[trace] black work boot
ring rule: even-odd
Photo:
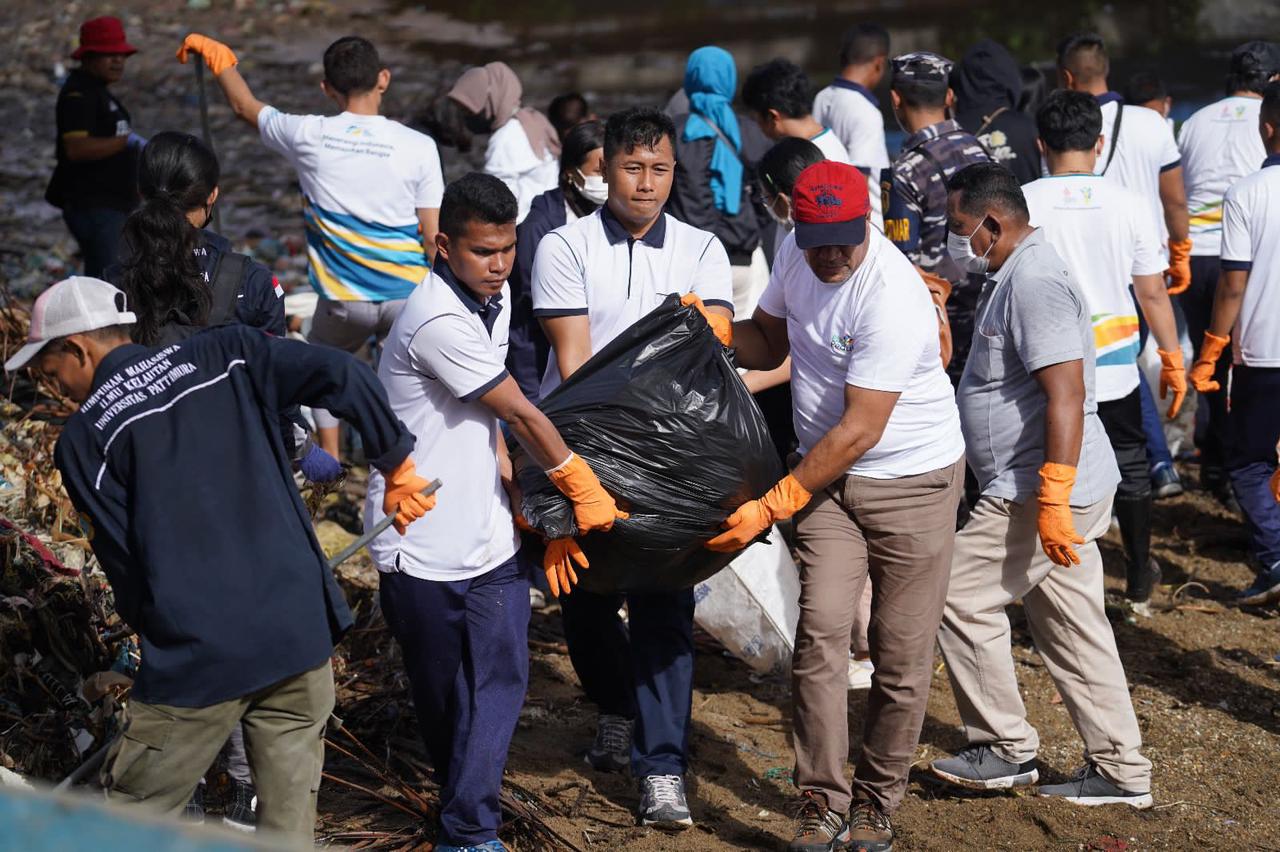
[[[1149,492],[1142,495],[1116,495],[1114,509],[1120,527],[1126,559],[1126,598],[1137,603],[1146,602],[1150,597],[1154,585],[1159,576],[1159,570],[1150,557],[1150,548],[1152,513],[1152,498]]]

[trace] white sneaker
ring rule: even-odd
[[[850,657],[848,665],[848,690],[868,690],[872,684],[872,677],[874,673],[874,664],[869,660],[858,660]]]
[[[545,594],[539,589],[530,585],[529,594],[531,609],[536,611],[546,608],[547,602]]]

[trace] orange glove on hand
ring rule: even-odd
[[[614,500],[605,490],[585,460],[571,452],[570,457],[556,469],[546,472],[553,483],[574,505],[574,515],[579,534],[585,534],[594,530],[608,531],[616,519],[627,519],[629,514],[618,509]]]
[[[1172,419],[1177,416],[1187,392],[1186,372],[1181,350],[1166,351],[1161,349],[1156,349],[1162,363],[1160,378],[1160,399],[1164,400],[1171,389],[1173,393],[1173,399],[1167,412],[1167,418]]]
[[[590,563],[574,538],[569,537],[550,540],[547,544],[543,562],[544,569],[553,597],[558,597],[562,592],[567,595],[578,581],[573,565],[575,561],[581,569],[587,569]]]
[[[1272,495],[1276,502],[1280,503],[1280,468],[1277,468],[1271,477],[1269,482]]]
[[[773,487],[764,497],[744,503],[724,522],[727,531],[708,541],[704,547],[716,552],[729,553],[744,549],[762,532],[769,528],[775,521],[788,518],[805,506],[813,496],[789,473]]]
[[[420,493],[431,484],[417,474],[415,464],[411,456],[406,456],[403,462],[394,470],[385,474],[386,486],[383,502],[383,512],[387,515],[395,514],[394,528],[403,536],[409,524],[422,517],[436,506],[436,495],[426,496]]]
[[[178,50],[176,56],[181,63],[186,64],[188,60],[189,54],[193,52],[200,55],[212,73],[216,77],[228,68],[235,66],[238,62],[236,55],[227,45],[203,35],[192,33],[185,38],[182,45]]]
[[[1223,337],[1206,330],[1203,340],[1200,353],[1190,372],[1190,382],[1198,392],[1205,393],[1216,391],[1220,389],[1220,383],[1213,379],[1217,363],[1223,351],[1230,341],[1230,336]]]
[[[1065,566],[1079,564],[1080,560],[1072,545],[1084,543],[1084,539],[1077,534],[1069,503],[1069,499],[1076,475],[1076,467],[1050,462],[1046,462],[1040,469],[1041,484],[1038,495],[1039,507],[1038,530],[1044,552],[1056,565]]]
[[[1165,273],[1167,277],[1167,291],[1169,295],[1177,295],[1187,290],[1191,283],[1191,275],[1190,256],[1193,242],[1189,239],[1183,240],[1170,240],[1168,241],[1169,257],[1169,266]]]
[[[731,319],[718,314],[710,313],[700,297],[693,293],[687,293],[681,299],[681,304],[686,307],[692,306],[702,314],[716,336],[725,347],[731,347],[733,334]]]

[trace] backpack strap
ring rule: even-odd
[[[1117,112],[1112,126],[1111,143],[1106,162],[1100,174],[1105,175],[1111,164],[1117,149],[1124,108],[1124,104],[1117,102]]]
[[[206,327],[214,327],[226,324],[234,319],[236,306],[241,290],[241,285],[250,260],[246,255],[234,252],[227,252],[220,255],[210,278],[211,294],[211,304]]]

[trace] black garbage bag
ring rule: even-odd
[[[690,587],[725,567],[735,556],[706,550],[705,541],[722,531],[722,521],[742,503],[762,496],[783,474],[763,416],[704,317],[673,295],[601,350],[539,405],[572,450],[582,456],[630,519],[617,521],[609,532],[594,532],[578,539],[591,568],[577,572],[582,588],[599,593],[672,591]],[[577,535],[570,503],[521,450],[514,459],[526,520],[548,538]]]

